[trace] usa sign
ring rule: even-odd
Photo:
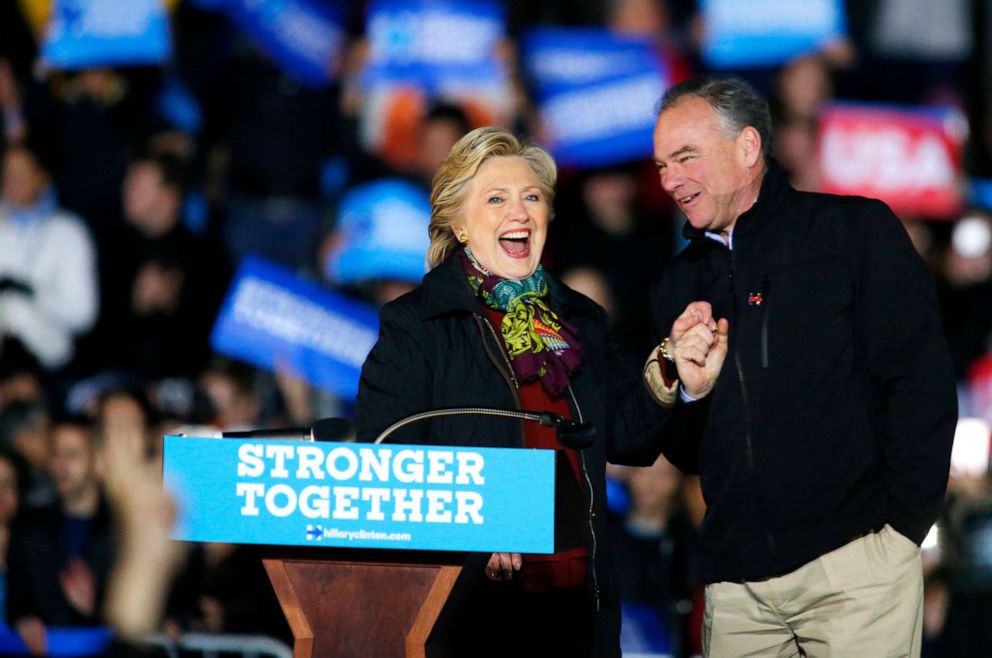
[[[897,214],[953,219],[961,209],[963,197],[962,151],[967,132],[964,117],[955,109],[905,107],[901,106],[839,103],[828,106],[821,115],[819,134],[819,156],[823,192],[872,197],[885,201]]]

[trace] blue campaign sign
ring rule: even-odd
[[[529,32],[522,41],[525,69],[536,96],[547,136],[547,145],[560,164],[584,167],[603,166],[650,156],[656,105],[670,82],[669,65],[648,40],[613,35],[605,30],[558,28],[542,28]]]
[[[469,448],[241,439],[211,439],[167,435],[164,448],[164,479],[180,505],[174,540],[259,544],[460,551],[551,553],[554,547],[554,454],[553,450]]]
[[[842,0],[711,0],[702,0],[701,8],[706,27],[702,54],[712,68],[743,68],[781,65],[798,55],[819,50],[829,43],[845,37],[846,31],[846,15]]]
[[[504,9],[497,2],[486,0],[371,0],[367,10],[367,34],[371,51],[363,79],[367,85],[390,83],[416,84],[430,93],[438,93],[458,89],[502,84],[506,77],[506,71],[497,56],[497,48],[506,31]]]
[[[427,191],[411,183],[397,179],[388,179],[367,184],[350,191],[341,201],[335,230],[341,239],[325,264],[325,270],[330,280],[340,283],[356,283],[364,280],[385,279],[420,283],[425,271],[425,258],[429,243],[428,229],[430,217],[430,203]]]
[[[58,69],[73,69],[100,66],[160,64],[168,58],[171,50],[166,11],[163,0],[55,0],[41,49],[41,58],[47,66]]]
[[[968,180],[968,199],[971,204],[992,212],[992,180],[988,179],[982,179],[972,178]]]
[[[284,70],[293,75],[303,84],[316,88],[327,86],[333,79],[334,66],[345,40],[343,3],[312,0],[227,0],[218,8],[226,10],[236,24],[249,34]]]
[[[315,385],[348,399],[356,397],[362,363],[378,338],[378,317],[373,309],[297,276],[288,270],[255,257],[244,259],[229,290],[212,332],[211,343],[215,350],[267,369],[285,368]]]

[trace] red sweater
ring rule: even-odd
[[[588,551],[584,546],[550,554],[528,554],[523,556],[522,586],[525,591],[546,591],[554,589],[580,589],[585,587]],[[567,457],[571,473],[579,487],[569,489],[573,491],[582,491],[582,476],[577,453],[573,450],[558,444],[554,428],[527,421],[524,425],[524,444],[526,448],[561,450]],[[566,396],[551,397],[539,380],[529,382],[519,382],[518,389],[522,408],[529,411],[551,412],[570,419],[571,413]],[[487,319],[499,334],[504,312],[486,308]],[[556,514],[565,507],[560,499],[566,492],[556,485]],[[576,533],[580,533],[582,529],[576,529]]]

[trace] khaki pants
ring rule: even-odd
[[[721,582],[706,586],[703,638],[704,654],[708,658],[773,657],[896,658],[920,656],[922,628],[922,572],[919,549],[913,542],[887,525],[880,531],[857,539],[808,563],[788,574],[762,581],[741,583]]]

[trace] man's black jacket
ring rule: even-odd
[[[887,523],[919,544],[939,513],[945,490],[957,411],[954,380],[931,278],[897,218],[879,200],[797,192],[773,164],[765,177],[756,204],[736,220],[731,248],[687,226],[689,243],[652,290],[652,318],[657,335],[668,335],[674,321],[692,300],[710,301],[716,318],[726,317],[730,324],[729,352],[713,392],[700,402],[677,404],[675,415],[693,416],[697,432],[667,432],[664,452],[682,470],[700,473],[707,510],[702,530],[703,576],[706,582],[751,580],[782,574]]]
[[[497,336],[486,320],[484,309],[468,283],[456,254],[426,275],[422,286],[382,308],[380,337],[363,367],[354,419],[359,440],[370,441],[393,422],[417,412],[455,406],[519,408],[518,396]],[[639,367],[622,363],[618,352],[608,339],[606,313],[590,300],[549,277],[549,306],[576,328],[582,342],[583,364],[570,378],[569,402],[573,418],[591,423],[596,429],[596,442],[580,452],[587,525],[586,545],[593,556],[589,587],[596,595],[595,656],[619,656],[619,612],[607,543],[605,477],[605,461],[649,466],[660,452],[660,435],[669,411],[655,404],[641,383]],[[407,425],[390,436],[388,442],[402,443],[523,448],[523,431],[520,421],[480,415],[446,417]],[[481,575],[487,553],[479,564],[465,570]]]

